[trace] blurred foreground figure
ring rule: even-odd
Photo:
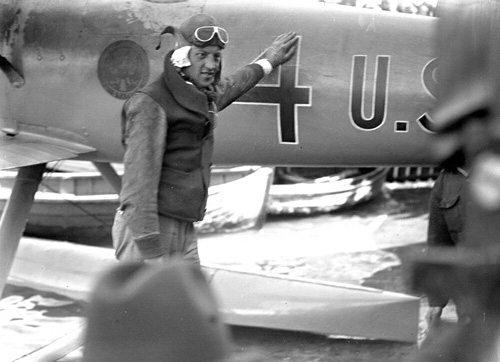
[[[188,261],[173,259],[170,264],[146,264],[139,262],[124,262],[106,272],[96,284],[87,313],[88,321],[83,358],[83,362],[228,362],[244,361],[249,362],[270,361],[253,352],[235,357],[231,356],[231,343],[228,331],[220,319],[216,301],[203,274],[200,269]]]
[[[462,167],[470,172],[466,192],[467,199],[463,247],[431,251],[425,256],[414,262],[413,271],[413,287],[431,297],[456,300],[471,320],[467,323],[440,329],[423,346],[415,361],[470,361],[485,362],[500,361],[500,167],[500,2],[496,0],[472,0],[456,1],[445,0],[439,2],[438,14],[441,18],[437,35],[437,56],[440,62],[438,73],[439,82],[437,105],[432,116],[437,128],[436,150],[445,167],[451,165]]]
[[[495,242],[499,235],[500,227],[499,219],[500,213],[500,13],[500,5],[499,1],[481,0],[446,0],[439,5],[442,16],[437,37],[439,64],[438,76],[439,80],[437,106],[432,115],[438,130],[438,138],[436,145],[438,156],[447,164],[452,163],[470,170],[470,183],[469,190],[471,205],[468,211],[466,231],[465,236],[469,245],[486,245]]]

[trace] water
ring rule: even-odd
[[[325,279],[330,281],[359,284],[379,271],[401,265],[401,260],[394,249],[403,248],[423,244],[426,238],[428,215],[427,207],[430,188],[425,187],[416,189],[403,189],[389,190],[382,196],[370,202],[343,211],[306,217],[280,216],[269,217],[263,229],[258,231],[247,231],[236,234],[210,235],[201,237],[199,242],[200,256],[204,262],[229,266],[250,271],[267,271],[295,276]]]
[[[58,338],[80,328],[84,325],[84,304],[52,293],[46,293],[28,288],[22,288],[9,285],[5,289],[0,304],[0,362],[14,361],[33,352],[49,344]]]

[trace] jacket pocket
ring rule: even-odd
[[[449,232],[460,234],[464,228],[463,224],[465,221],[463,211],[463,207],[461,204],[460,195],[455,195],[457,196],[447,197],[442,199],[439,206],[442,210],[443,215],[445,219]]]
[[[159,191],[159,213],[188,221],[197,221],[203,219],[207,195],[207,191],[204,186],[201,170],[197,170],[190,172],[185,172],[170,168],[163,168]]]
[[[167,142],[167,148],[165,154],[164,163],[167,167],[177,171],[186,172],[193,172],[200,167],[201,140],[195,133],[178,132],[176,133],[170,133]]]

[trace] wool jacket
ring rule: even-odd
[[[170,62],[171,53],[165,57],[164,71],[161,76],[143,89],[134,94],[124,105],[122,114],[123,140],[126,150],[124,158],[125,169],[120,196],[120,210],[126,218],[126,223],[134,240],[138,245],[146,243],[150,246],[159,244],[159,214],[182,220],[193,222],[203,218],[207,199],[213,148],[213,130],[217,110],[222,110],[255,85],[265,75],[262,67],[254,63],[237,70],[232,76],[222,79],[216,87],[214,101],[209,101],[207,94],[182,78],[178,71]]]
[[[431,247],[461,247],[465,246],[465,217],[467,198],[466,194],[467,186],[467,177],[456,169],[450,170],[442,170],[437,179],[430,194],[429,207],[429,220],[427,238],[427,244]],[[434,307],[445,307],[448,303],[450,297],[428,295],[429,306]],[[457,305],[457,312],[461,312],[460,309],[459,301],[454,301]]]

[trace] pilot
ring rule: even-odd
[[[197,240],[193,223],[203,219],[207,200],[214,140],[214,130],[217,114],[254,86],[261,79],[275,68],[289,60],[295,54],[298,38],[294,32],[288,32],[278,36],[255,63],[244,66],[229,77],[221,78],[222,53],[229,41],[229,34],[213,17],[203,14],[197,14],[185,20],[178,28],[169,25],[163,32],[174,35],[177,40],[175,48],[165,56],[164,70],[160,77],[133,95],[125,102],[122,113],[122,139],[125,149],[124,164],[125,168],[120,196],[120,205],[115,216],[112,233],[116,257],[120,260],[140,260],[150,262],[164,261],[178,254],[199,266]]]

